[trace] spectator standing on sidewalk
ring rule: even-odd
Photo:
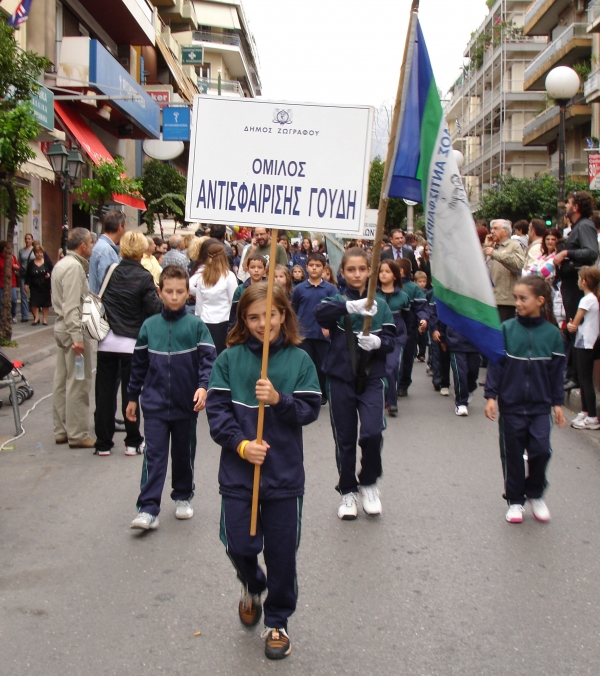
[[[153,278],[155,285],[158,286],[161,272],[162,272],[162,268],[155,255],[154,255],[157,247],[153,238],[149,236],[146,236],[148,247],[141,260],[141,264],[146,270],[150,272]]]
[[[34,256],[33,251],[33,245],[34,239],[32,234],[28,233],[24,236],[25,247],[19,250],[18,255],[18,260],[21,267],[19,275],[20,302],[21,312],[21,322],[29,322],[29,309],[27,292],[25,288],[25,277],[27,272],[28,264],[32,261]]]
[[[185,249],[184,240],[182,236],[178,234],[174,234],[169,239],[169,249],[163,256],[161,264],[163,269],[171,265],[178,265],[187,271],[189,266],[189,260],[184,250]]]
[[[121,238],[125,232],[125,227],[126,219],[124,213],[118,210],[110,210],[105,216],[103,226],[103,232],[94,246],[89,265],[89,286],[91,291],[98,294],[102,285],[103,280],[107,270],[114,263],[119,263],[119,245]]]
[[[53,270],[51,281],[53,306],[56,314],[54,330],[55,339],[58,347],[53,386],[53,414],[55,443],[60,444],[69,443],[70,448],[94,448],[94,441],[89,435],[89,393],[92,376],[92,357],[90,341],[82,334],[82,308],[83,300],[89,289],[87,277],[93,246],[90,231],[84,228],[74,228],[69,234],[66,256],[59,261]],[[76,356],[84,356],[84,379],[80,380],[76,379]]]
[[[490,273],[499,314],[502,322],[515,317],[515,303],[513,293],[514,287],[521,277],[525,259],[524,249],[519,241],[511,240],[511,234],[512,230],[510,221],[502,219],[496,219],[491,222],[491,235],[486,237],[485,246],[483,252],[487,260],[491,262]]]

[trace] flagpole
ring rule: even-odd
[[[405,45],[397,93],[394,107],[383,177],[378,210],[378,216],[371,263],[371,271],[369,277],[366,308],[370,309],[374,302],[377,286],[381,247],[387,216],[387,211],[389,198],[387,194],[388,175],[393,169],[391,165],[396,144],[397,130],[400,114],[406,69],[406,65],[410,44],[410,39],[412,31],[412,26],[419,8],[419,0],[412,0],[411,12]],[[368,335],[371,329],[372,317],[365,317],[363,327],[363,334]]]
[[[268,363],[269,357],[271,316],[277,251],[277,244],[276,229],[271,229],[271,240],[268,278],[267,285],[265,338],[264,336],[261,370],[261,379],[266,379],[268,375]],[[257,526],[258,500],[259,496],[261,465],[254,465],[254,474],[251,512],[250,535],[255,537]],[[261,401],[259,405],[256,439],[258,444],[262,444],[263,439],[265,408],[265,404]]]

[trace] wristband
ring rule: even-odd
[[[245,449],[249,442],[249,440],[245,440],[240,444],[239,448],[238,453],[241,458],[241,459],[246,460],[245,455]]]

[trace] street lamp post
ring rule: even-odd
[[[559,170],[558,179],[559,183],[557,217],[557,225],[563,228],[566,210],[565,205],[565,113],[567,105],[580,89],[580,80],[578,75],[572,68],[565,66],[560,66],[551,70],[546,77],[545,86],[547,92],[557,103],[559,107]]]
[[[63,144],[57,141],[50,146],[47,154],[53,170],[57,177],[61,188],[63,191],[63,219],[61,243],[62,250],[66,255],[69,226],[69,193],[72,192],[80,177],[82,168],[84,161],[79,151],[75,150],[67,151]]]
[[[417,204],[417,202],[405,199],[403,200],[407,206],[407,232],[411,233],[414,232],[414,208]]]

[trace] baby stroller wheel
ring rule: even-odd
[[[19,386],[17,389],[18,396],[20,392],[22,397],[22,398],[20,402],[18,403],[21,403],[26,400],[30,398],[29,392],[29,388],[25,386]]]
[[[31,386],[27,385],[23,386],[27,394],[26,399],[29,399],[33,397],[34,395],[34,390]]]

